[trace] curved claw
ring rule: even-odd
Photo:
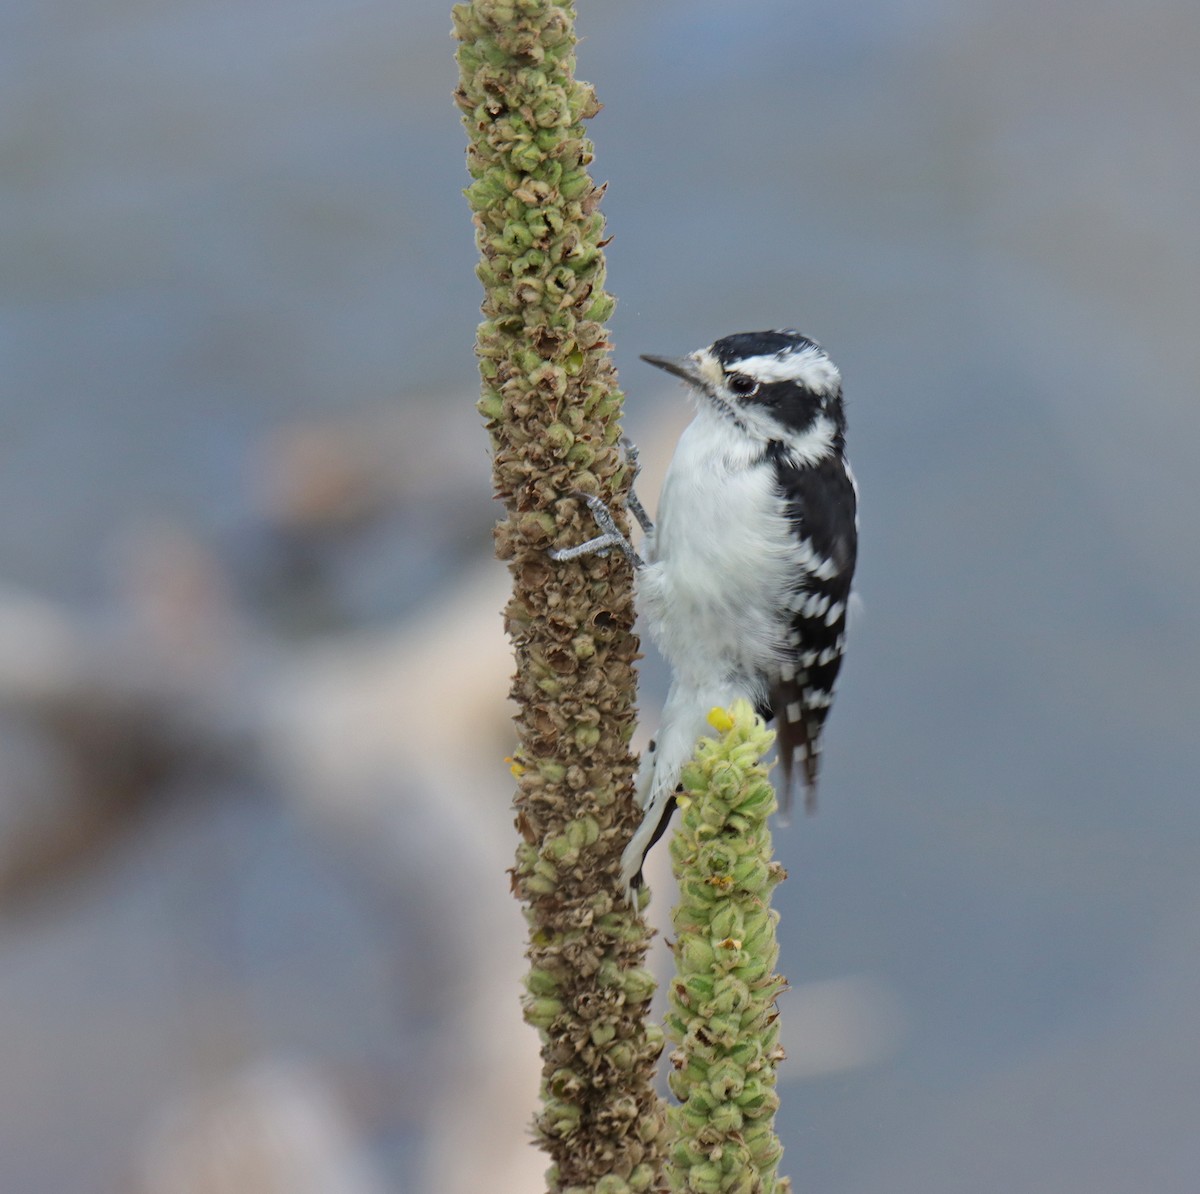
[[[606,555],[613,547],[618,548],[635,569],[640,568],[643,562],[625,536],[621,533],[605,503],[597,495],[574,491],[571,495],[586,504],[602,534],[581,544],[571,547],[552,550],[548,553],[552,559],[562,562],[593,554]]]
[[[627,508],[639,524],[644,534],[649,535],[653,532],[653,523],[634,489],[641,470],[639,451],[633,441],[623,434],[619,440],[627,467],[630,472]]]
[[[619,440],[627,465],[631,473],[631,485],[641,473],[639,449],[627,435],[622,435]]]

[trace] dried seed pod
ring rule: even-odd
[[[642,967],[649,935],[639,915],[625,905],[617,886],[620,854],[638,819],[632,797],[636,640],[631,572],[620,554],[548,566],[546,548],[580,542],[592,534],[591,516],[575,494],[600,494],[621,517],[628,480],[619,450],[621,401],[604,326],[614,302],[604,290],[603,218],[597,210],[601,192],[586,171],[593,152],[580,123],[599,109],[591,87],[575,79],[573,5],[545,0],[474,0],[453,9],[461,79],[455,95],[469,139],[467,200],[472,208],[484,296],[476,346],[483,385],[479,407],[492,440],[494,488],[506,511],[496,533],[497,555],[509,562],[515,588],[505,616],[515,653],[517,822],[524,837],[512,879],[530,925],[526,1018],[540,1030],[545,1067],[536,1134],[553,1161],[547,1177],[552,1191],[650,1190],[662,1185],[663,1113],[652,1083],[662,1032],[645,1021],[653,982]]]

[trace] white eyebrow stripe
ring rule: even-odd
[[[840,386],[841,378],[839,370],[822,351],[813,347],[809,347],[796,352],[766,354],[731,363],[729,367],[733,372],[745,374],[761,384],[784,381],[797,381],[814,393],[828,393]]]

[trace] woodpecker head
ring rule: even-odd
[[[819,345],[792,329],[733,334],[680,359],[645,355],[640,359],[683,378],[711,408],[750,437],[768,442],[780,441],[804,455],[825,455],[844,432],[840,372]]]

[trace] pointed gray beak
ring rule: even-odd
[[[691,385],[696,386],[702,386],[703,382],[696,363],[691,357],[677,358],[669,358],[650,355],[642,355],[640,359],[681,378]]]

